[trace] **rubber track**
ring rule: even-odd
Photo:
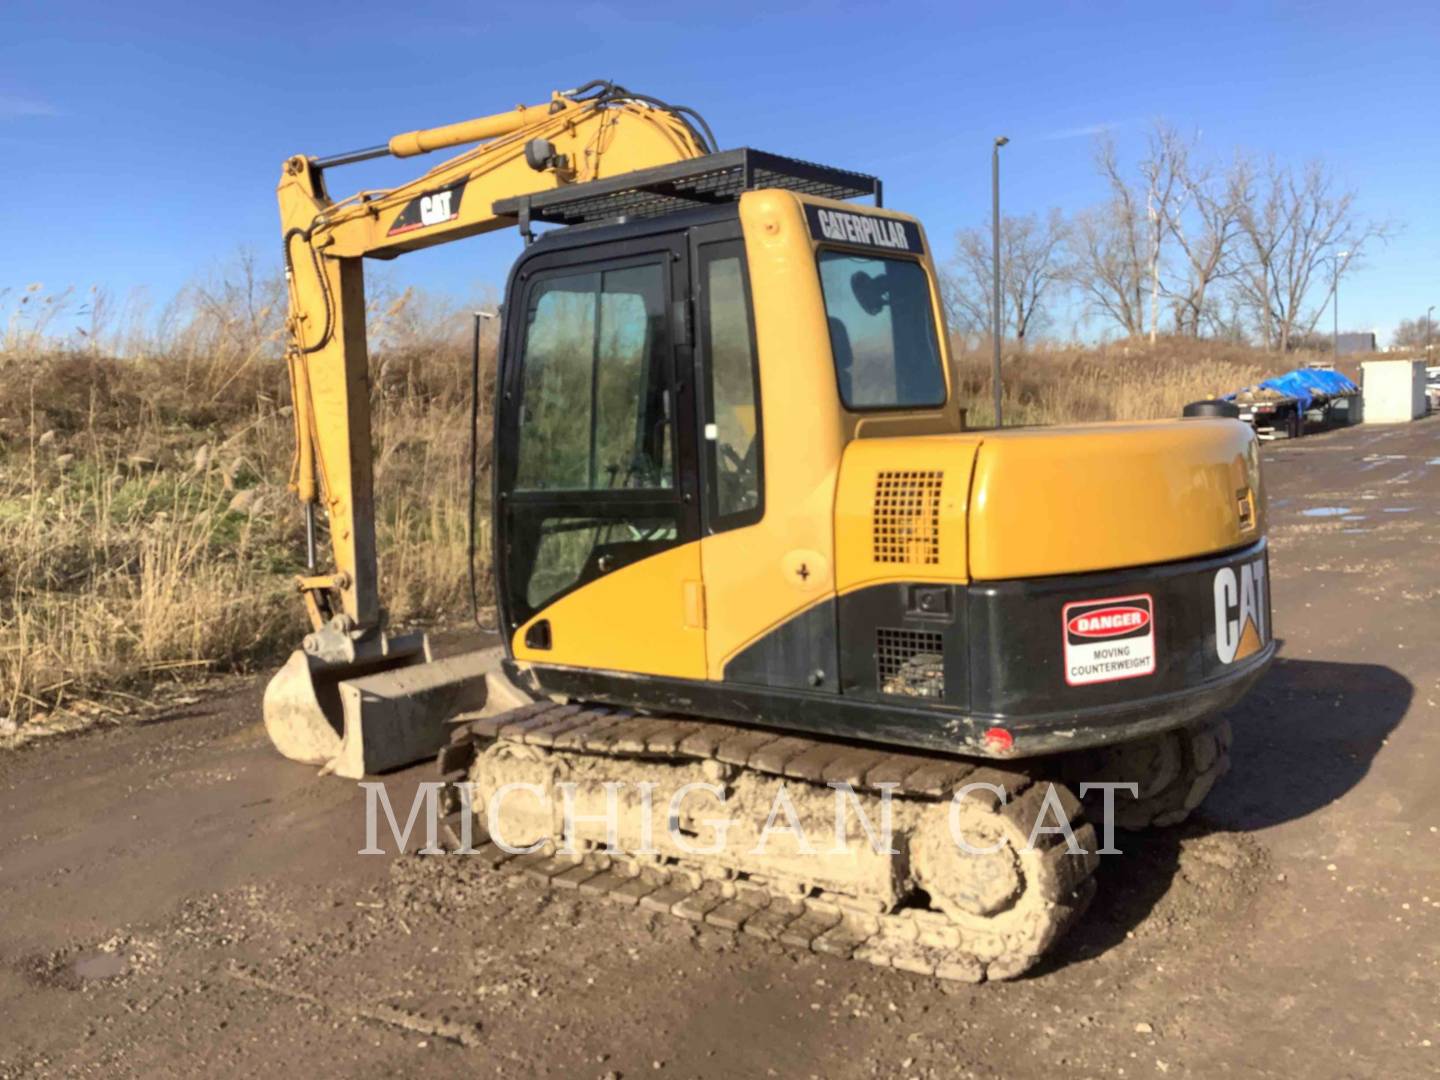
[[[1072,785],[1084,780],[1138,781],[1138,797],[1117,799],[1114,822],[1126,831],[1178,825],[1186,821],[1230,767],[1231,728],[1224,718],[1209,718],[1193,724],[1144,739],[1099,751],[1081,751],[1062,759],[1054,775]],[[1102,800],[1096,795],[1092,809],[1098,812]]]
[[[815,952],[945,979],[972,982],[1015,977],[1034,964],[1084,912],[1094,893],[1093,871],[1098,862],[1093,826],[1081,823],[1073,826],[1086,855],[1068,855],[1063,845],[1046,852],[1044,880],[1025,883],[1050,901],[1046,923],[1031,951],[983,959],[966,949],[962,930],[942,912],[908,907],[881,914],[856,909],[843,897],[823,894],[801,898],[780,896],[742,877],[728,882],[705,881],[696,888],[684,866],[663,867],[609,855],[509,854],[487,840],[473,850],[491,868],[523,873],[550,886],[602,896],[612,901]],[[960,786],[982,782],[1002,786],[1010,797],[1003,809],[992,791],[967,794],[1015,820],[1027,833],[1043,797],[1028,774],[990,764],[866,748],[712,722],[640,715],[628,711],[539,702],[492,718],[456,717],[450,743],[439,755],[439,770],[448,784],[463,783],[479,749],[500,740],[556,751],[649,760],[715,760],[761,773],[816,784],[847,780],[856,790],[879,791],[882,784],[896,784],[891,796],[933,802],[948,800]],[[1074,824],[1081,814],[1079,801],[1062,786],[1064,808]],[[451,842],[458,846],[459,814],[447,818]]]

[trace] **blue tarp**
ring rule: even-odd
[[[1330,370],[1309,370],[1301,372],[1310,380],[1310,385],[1333,397],[1358,392],[1359,388],[1354,382],[1344,375],[1336,371]]]
[[[1358,387],[1349,379],[1337,371],[1314,369],[1296,369],[1260,382],[1259,387],[1273,390],[1296,399],[1301,409],[1306,411],[1310,408],[1316,394],[1322,394],[1332,397],[1358,392]],[[1226,399],[1233,399],[1237,394],[1231,393]]]

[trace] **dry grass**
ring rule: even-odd
[[[15,317],[0,345],[0,723],[14,725],[104,694],[144,694],[158,680],[270,663],[306,630],[291,583],[303,557],[303,527],[286,485],[293,443],[273,308],[198,301],[158,339],[127,342],[126,360],[84,341],[57,342],[49,334],[18,332]],[[439,311],[417,320],[418,301],[408,294],[372,312],[374,411],[381,580],[395,622],[426,623],[461,615],[469,608],[465,540],[468,503],[468,347],[463,316]],[[482,477],[482,516],[489,487]]]
[[[159,680],[270,664],[304,632],[303,620],[290,583],[300,564],[304,533],[286,485],[291,443],[274,290],[246,275],[238,283],[193,290],[166,314],[160,334],[106,337],[97,315],[88,335],[57,341],[50,316],[68,300],[30,292],[10,297],[8,327],[0,341],[0,721],[11,726],[105,694],[145,694]],[[393,622],[414,624],[462,618],[469,606],[466,572],[468,324],[462,313],[425,304],[407,293],[371,310],[382,591]],[[1177,415],[1184,402],[1254,381],[1280,364],[1245,348],[1169,341],[1156,348],[1049,349],[1005,358],[1007,422],[1045,423]],[[989,422],[988,353],[961,354],[962,382],[977,426]],[[488,522],[488,480],[481,478],[481,524]],[[493,388],[493,357],[486,356],[486,403]],[[89,299],[92,316],[104,298]]]
[[[1229,392],[1299,364],[1305,357],[1294,354],[1283,358],[1244,346],[1184,338],[1166,339],[1154,345],[1116,344],[1093,347],[1038,348],[1026,353],[1007,352],[1002,359],[1002,407],[1006,424],[1049,424],[1177,417],[1186,403]],[[992,359],[988,349],[961,351],[958,356],[963,395],[969,406],[969,422],[976,427],[987,426],[993,422]]]

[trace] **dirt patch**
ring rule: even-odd
[[[559,892],[452,857],[364,857],[363,796],[358,788],[275,758],[258,723],[260,683],[188,707],[170,722],[101,725],[84,737],[44,741],[0,757],[0,1077],[89,1075],[161,1077],[291,1071],[349,1075],[666,1076],[984,1077],[1285,1075],[1418,1076],[1435,1072],[1440,1031],[1433,990],[1440,977],[1435,771],[1440,762],[1440,669],[1428,552],[1440,513],[1440,469],[1405,496],[1422,531],[1275,532],[1270,564],[1282,658],[1231,716],[1234,764],[1190,827],[1126,838],[1098,870],[1099,894],[1087,917],[1042,966],[1018,981],[971,988],[839,961]],[[1379,432],[1357,429],[1265,449],[1270,493],[1295,501],[1270,512],[1282,526],[1312,487],[1363,495],[1405,465],[1382,455],[1433,456],[1440,425],[1432,421]],[[388,778],[398,807],[431,772],[425,767]]]

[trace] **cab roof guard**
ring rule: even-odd
[[[667,165],[638,170],[607,179],[577,184],[549,191],[497,200],[491,205],[495,216],[515,217],[523,234],[530,236],[532,223],[541,222],[567,226],[651,218],[701,206],[736,201],[743,192],[759,188],[777,188],[841,201],[871,195],[877,208],[883,205],[882,181],[877,177],[747,148],[737,148]]]

